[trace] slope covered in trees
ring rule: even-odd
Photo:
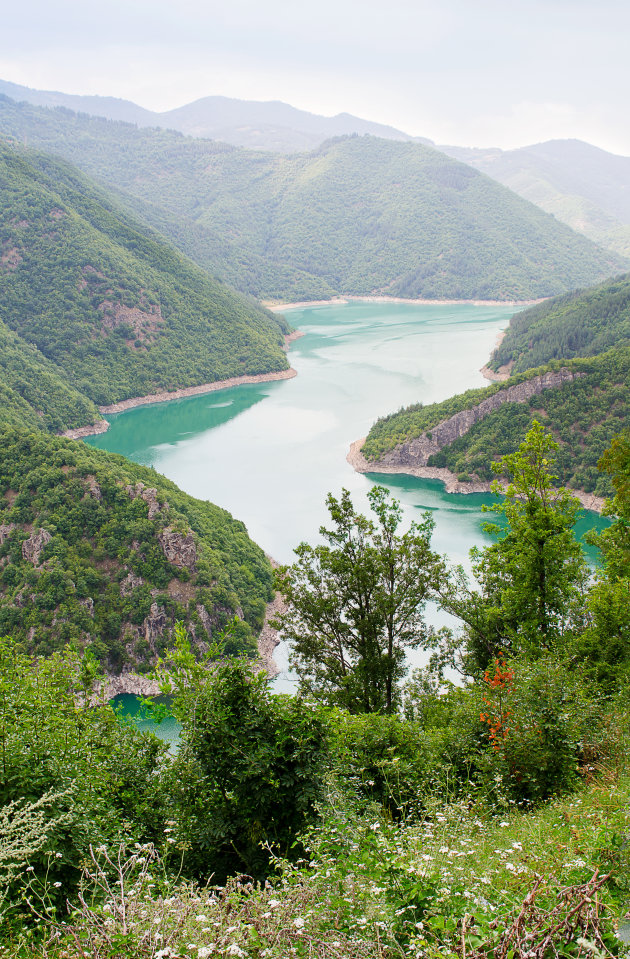
[[[236,616],[239,620],[227,640],[226,651],[256,655],[256,636],[262,625],[266,603],[272,596],[272,569],[262,550],[249,539],[245,527],[225,511],[209,503],[193,499],[156,472],[79,443],[21,429],[7,428],[0,435],[0,635],[12,634],[28,651],[46,656],[72,642],[93,653],[110,672],[126,667],[144,671],[172,644],[171,634],[176,621],[184,622],[202,648]]]
[[[561,357],[593,356],[617,345],[630,342],[630,273],[604,283],[592,289],[579,291],[532,307],[513,316],[503,341],[493,354],[489,364],[494,369],[509,364],[513,372],[519,372]]]
[[[626,257],[630,256],[630,158],[613,154],[576,139],[550,141],[507,151],[496,149],[472,149],[461,147],[439,147],[446,153],[473,166],[558,218],[602,246]]]
[[[284,327],[276,317],[219,284],[156,235],[139,226],[87,178],[65,162],[4,144],[0,145],[0,319],[62,371],[67,383],[96,403],[104,404],[153,392],[191,386],[245,374],[256,374],[285,369],[288,365],[282,348]]]
[[[412,406],[380,419],[372,427],[361,451],[378,472],[378,460],[389,451],[424,434],[430,435],[437,425],[463,410],[472,410],[488,398],[550,371],[564,368],[577,375],[556,388],[550,388],[532,396],[525,402],[505,402],[429,458],[427,466],[446,467],[463,481],[474,480],[488,481],[493,478],[492,463],[498,458],[514,451],[535,419],[543,422],[560,446],[557,456],[557,472],[561,483],[600,496],[612,495],[609,478],[597,470],[597,463],[614,436],[630,422],[630,346],[610,350],[595,357],[554,363],[511,377],[508,381],[464,393],[437,404]]]
[[[224,276],[241,289],[255,295],[291,299],[341,293],[434,297],[514,299],[553,295],[599,280],[622,267],[622,259],[605,252],[516,195],[468,167],[427,146],[358,136],[329,141],[312,153],[287,156],[251,152],[208,141],[188,139],[171,131],[141,130],[133,126],[58,110],[47,110],[1,98],[0,103],[0,132],[62,155],[95,176],[167,214],[155,213],[154,222],[177,243],[183,227],[172,223],[182,217],[208,233],[202,261],[208,267],[214,245],[222,246]]]

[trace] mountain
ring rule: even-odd
[[[134,123],[140,126],[175,130],[194,137],[212,139],[251,149],[288,153],[312,150],[331,137],[355,134],[368,134],[388,139],[410,141],[414,138],[390,126],[364,120],[347,113],[326,117],[301,110],[280,101],[248,101],[219,96],[209,96],[166,112],[153,112],[128,101],[110,97],[69,95],[57,92],[36,90],[0,80],[0,94],[17,101],[47,107],[61,107],[107,119]],[[431,143],[421,137],[418,142]]]
[[[243,374],[258,374],[287,369],[282,336],[286,329],[275,316],[214,281],[161,238],[135,222],[85,176],[64,161],[0,143],[0,320],[21,339],[34,346],[71,388],[97,404],[221,380]]]
[[[510,151],[473,149],[447,146],[438,147],[444,152],[475,167],[516,192],[599,244],[625,257],[630,256],[630,158],[614,155],[577,139],[551,141]]]
[[[537,305],[514,315],[505,336],[489,362],[489,366],[496,371],[502,368],[516,373],[535,367],[554,359],[593,356],[603,352],[614,346],[630,343],[630,274],[626,274],[591,289],[579,291]]]
[[[136,212],[196,256],[206,269],[220,273],[233,285],[254,296],[290,300],[345,294],[382,294],[407,297],[511,300],[549,296],[592,283],[622,269],[626,261],[604,251],[482,174],[422,144],[397,142],[368,136],[334,139],[310,154],[262,154],[208,141],[186,138],[171,131],[140,130],[131,125],[15,103],[7,98],[0,100],[0,133],[66,157],[100,180],[132,197]]]
[[[148,671],[170,644],[174,624],[180,620],[201,649],[236,617],[224,651],[256,656],[256,637],[263,623],[266,604],[272,597],[272,569],[262,550],[250,540],[244,526],[223,509],[190,497],[154,471],[75,442],[24,429],[6,429],[0,433],[0,635],[12,635],[28,652],[46,656],[70,642],[91,650],[111,673],[123,670]]]

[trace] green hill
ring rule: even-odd
[[[624,267],[624,260],[604,251],[492,180],[426,145],[355,136],[329,141],[312,153],[292,155],[258,153],[212,142],[77,114],[64,109],[48,110],[0,98],[0,133],[62,155],[111,186],[130,194],[138,209],[179,244],[186,224],[194,223],[205,239],[198,257],[206,269],[213,266],[239,288],[254,295],[290,299],[343,293],[359,295],[378,293],[408,297],[490,298],[505,299],[549,296],[595,282]]]
[[[579,291],[535,306],[513,316],[503,341],[493,354],[489,364],[494,370],[509,364],[513,372],[519,372],[561,357],[593,356],[621,343],[630,342],[630,274],[626,274],[588,290]]]
[[[69,385],[99,405],[158,391],[192,386],[245,374],[256,374],[285,369],[288,365],[282,348],[284,327],[278,318],[214,281],[155,234],[138,225],[87,178],[65,162],[0,143],[0,319],[59,369]]]
[[[7,425],[21,425],[35,429],[43,429],[53,432],[90,425],[101,419],[95,406],[88,398],[69,385],[61,369],[48,360],[33,346],[21,339],[0,321],[0,427]]]
[[[630,158],[613,154],[576,139],[550,141],[509,151],[495,149],[472,149],[460,147],[440,147],[445,153],[473,166],[548,212],[602,246],[626,257],[630,256]]]
[[[465,482],[473,480],[486,482],[494,479],[490,464],[519,447],[534,418],[542,422],[560,445],[556,470],[561,484],[601,496],[611,496],[613,492],[608,476],[597,471],[597,462],[611,443],[613,437],[625,428],[630,420],[630,345],[613,349],[592,358],[561,361],[511,377],[508,381],[464,393],[437,404],[411,407],[381,419],[372,426],[362,450],[363,455],[373,464],[375,473],[384,457],[390,467],[399,457],[403,473],[404,460],[398,452],[422,437],[433,438],[436,427],[463,411],[472,411],[485,401],[545,374],[563,369],[574,375],[559,386],[545,389],[522,402],[506,401],[477,422],[463,425],[463,435],[453,435],[452,441],[428,457],[426,465],[430,467],[445,467]]]
[[[145,671],[169,644],[174,623],[180,619],[194,632],[197,643],[205,643],[235,615],[240,618],[226,651],[256,654],[255,638],[262,625],[265,607],[272,594],[272,569],[262,551],[249,539],[245,527],[220,508],[185,495],[174,484],[153,471],[78,443],[36,432],[8,428],[0,434],[0,633],[22,641],[30,652],[46,655],[70,642],[92,650],[110,671],[116,672],[125,667]]]

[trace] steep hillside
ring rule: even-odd
[[[176,244],[184,228],[174,221],[195,223],[209,240],[201,255],[206,269],[216,237],[224,237],[222,256],[231,260],[230,278],[242,289],[259,296],[293,299],[303,295],[305,278],[310,278],[311,296],[321,295],[319,290],[362,295],[376,292],[409,297],[430,297],[511,299],[553,295],[599,280],[621,268],[622,260],[600,249],[486,177],[427,146],[359,136],[330,141],[313,153],[288,156],[249,152],[208,141],[187,139],[172,132],[147,130],[69,113],[65,110],[47,110],[0,99],[0,132],[67,157],[85,170],[166,214],[159,224]]]
[[[630,257],[630,158],[615,155],[578,140],[555,140],[510,151],[473,149],[458,147],[439,147],[447,154],[472,165],[590,238],[595,242],[625,257]]]
[[[518,448],[533,420],[538,418],[561,445],[556,465],[560,483],[599,496],[610,496],[613,492],[608,476],[597,472],[597,462],[613,439],[630,421],[630,345],[610,350],[593,358],[556,362],[511,378],[506,382],[471,391],[426,407],[414,406],[378,420],[372,427],[361,451],[375,473],[382,467],[401,473],[428,468],[446,468],[464,484],[474,481],[489,482],[493,477],[490,463]]]
[[[0,319],[62,370],[68,383],[95,403],[104,404],[135,396],[216,381],[243,374],[256,374],[285,369],[288,365],[282,347],[283,327],[273,315],[221,286],[156,235],[139,226],[86,178],[64,162],[0,143]]]
[[[514,372],[521,372],[554,359],[596,355],[614,346],[630,342],[630,273],[590,289],[576,292],[532,307],[513,316],[503,341],[493,354],[489,364],[494,371],[504,366]]]
[[[22,340],[0,321],[0,427],[7,425],[20,425],[57,432],[93,424],[101,419],[95,406],[88,398],[69,385],[63,371],[48,360],[33,346]]]
[[[8,429],[0,434],[0,633],[23,641],[29,651],[46,655],[72,641],[92,650],[111,672],[123,669],[147,670],[170,643],[174,622],[182,620],[200,644],[206,643],[236,615],[240,618],[225,651],[255,654],[255,637],[262,625],[266,602],[271,598],[272,570],[262,551],[249,539],[244,525],[214,505],[193,499],[156,472],[75,442],[24,430]]]

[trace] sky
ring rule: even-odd
[[[630,156],[630,71],[628,52],[630,5],[626,0],[327,0],[302,5],[298,0],[103,0],[98,4],[73,0],[22,0],[4,7],[0,37],[0,79],[40,89],[124,97],[152,110],[165,111],[211,94],[255,100],[279,100],[324,116],[347,112],[446,144],[509,149],[554,138],[576,137],[616,153]]]

